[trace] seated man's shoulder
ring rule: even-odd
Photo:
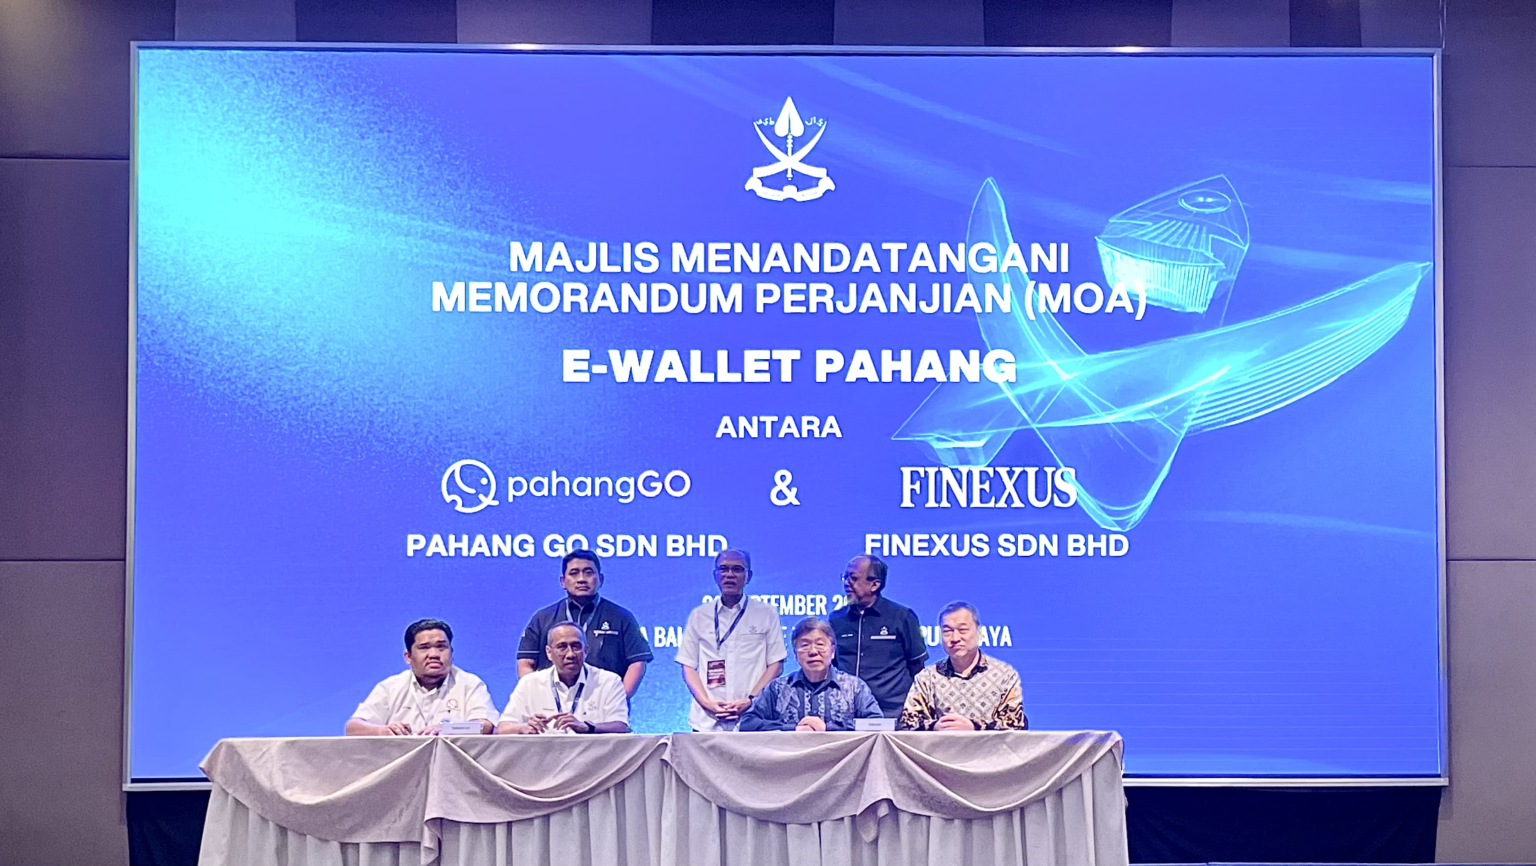
[[[940,665],[945,663],[945,659],[941,658],[939,661],[925,666],[918,673],[914,675],[914,683],[919,684],[930,685],[942,679],[943,675],[940,669]]]
[[[843,670],[834,668],[832,674],[838,686],[856,690],[861,687],[868,688],[867,683],[859,677],[853,674]]]
[[[473,688],[474,686],[484,685],[483,679],[475,674],[464,670],[460,668],[454,667],[454,675],[456,682],[465,686]]]
[[[524,691],[531,691],[541,688],[548,688],[556,669],[550,666],[520,677],[516,682],[513,689],[513,693]]]
[[[627,620],[631,622],[639,622],[634,614],[627,608],[618,604],[610,599],[604,597],[602,601],[605,605],[609,607],[613,615],[621,619]]]
[[[529,626],[544,628],[555,619],[559,617],[559,609],[564,603],[564,599],[535,609],[529,618]]]
[[[1003,661],[995,656],[989,654],[984,656],[989,669],[997,672],[999,675],[1017,677],[1018,675],[1016,669],[1008,663]]]
[[[378,683],[378,687],[385,688],[402,687],[408,684],[413,678],[413,672],[408,668],[384,678]]]
[[[622,678],[614,672],[594,666],[588,663],[588,676],[593,677],[594,686],[602,688],[617,688],[621,690],[624,688]]]

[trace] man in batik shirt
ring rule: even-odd
[[[947,658],[917,673],[900,715],[899,728],[912,730],[964,731],[1027,729],[1028,723],[1023,710],[1020,678],[1012,667],[999,660],[985,656],[979,649],[981,630],[976,607],[962,600],[946,606],[940,613],[941,639]]]
[[[832,667],[836,651],[836,634],[827,622],[809,616],[794,627],[791,641],[800,669],[792,674],[775,678],[762,689],[741,717],[738,727],[739,731],[851,731],[856,718],[879,718],[882,714],[877,700],[863,680]]]

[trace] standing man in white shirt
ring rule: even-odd
[[[482,679],[452,665],[452,629],[447,623],[434,619],[422,619],[411,624],[405,631],[405,659],[410,668],[379,682],[345,725],[346,735],[436,735],[442,723],[449,721],[479,721],[482,735],[492,733],[497,712]]]
[[[612,672],[586,664],[586,632],[575,623],[559,623],[547,631],[546,654],[552,666],[525,675],[519,680],[500,719],[497,732],[508,734],[574,733],[628,733],[628,700],[623,681]]]
[[[720,592],[718,600],[698,606],[690,615],[676,658],[693,699],[688,721],[693,730],[703,732],[735,730],[740,717],[763,687],[781,674],[787,653],[776,607],[750,599],[744,591],[752,576],[750,555],[743,550],[725,549],[715,559],[713,575]]]

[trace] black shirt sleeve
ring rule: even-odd
[[[902,628],[903,641],[906,654],[906,667],[909,673],[914,676],[927,665],[927,645],[923,637],[920,625],[916,615],[911,609],[907,609]]]
[[[543,617],[543,610],[535,612],[526,626],[520,641],[517,653],[517,658],[537,661],[543,657],[543,651],[546,641]]]
[[[632,613],[625,611],[625,622],[623,630],[622,640],[626,665],[638,662],[651,662],[653,658],[652,647],[641,632],[639,625]]]

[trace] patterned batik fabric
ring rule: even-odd
[[[977,728],[988,730],[1026,730],[1028,725],[1023,709],[1020,679],[1016,671],[1004,662],[982,655],[968,677],[957,675],[947,658],[919,672],[907,697],[899,722],[900,729],[932,730],[941,716],[953,712],[970,719]]]
[[[854,719],[862,716],[878,716],[879,708],[867,686],[857,677],[834,669],[826,681],[811,683],[799,672],[778,678],[768,684],[759,698],[759,705],[771,706],[776,717],[766,722],[792,727],[807,716],[817,716],[823,720],[829,730],[852,730]]]

